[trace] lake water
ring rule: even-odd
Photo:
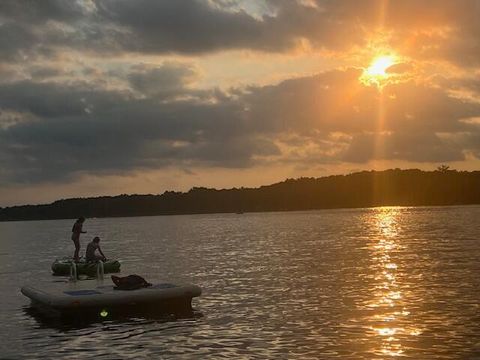
[[[462,207],[384,208],[275,213],[258,213],[95,219],[87,219],[83,229],[89,232],[81,238],[83,254],[87,243],[95,234],[102,238],[102,247],[107,256],[121,259],[123,274],[139,274],[150,280],[193,283],[202,287],[203,295],[193,301],[194,315],[180,319],[170,317],[162,319],[138,318],[111,320],[77,326],[47,323],[30,313],[28,300],[19,291],[23,284],[60,281],[51,275],[50,266],[54,258],[73,253],[73,242],[69,239],[72,220],[0,223],[0,284],[2,289],[0,316],[0,358],[57,358],[72,359],[149,358],[368,359],[386,359],[400,357],[416,359],[480,359],[480,206]]]

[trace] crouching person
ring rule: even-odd
[[[96,262],[100,260],[104,261],[105,263],[106,259],[106,258],[101,249],[99,243],[100,243],[100,239],[99,237],[95,237],[90,243],[88,243],[86,250],[86,261],[89,262]],[[97,249],[99,254],[95,253]]]

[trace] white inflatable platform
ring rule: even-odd
[[[99,285],[94,282],[85,281],[66,285],[64,284],[49,284],[48,289],[44,288],[40,289],[32,286],[25,286],[21,288],[21,293],[31,299],[32,305],[56,311],[61,313],[68,312],[85,313],[90,310],[95,311],[102,309],[128,308],[130,310],[139,310],[153,309],[159,311],[163,310],[167,311],[173,308],[185,309],[187,308],[191,309],[191,302],[193,297],[197,297],[201,295],[201,291],[200,287],[193,285],[178,285],[166,283],[162,283],[154,284],[150,287],[133,290],[115,290],[112,285]]]

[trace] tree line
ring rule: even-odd
[[[214,213],[233,213],[275,211],[289,211],[334,208],[345,208],[387,206],[416,206],[480,204],[480,170],[471,172],[451,170],[447,167],[439,167],[436,171],[406,170],[394,169],[382,171],[365,171],[344,175],[339,175],[317,178],[308,178],[288,179],[282,182],[256,188],[215,189],[200,187],[195,187],[187,192],[167,191],[160,195],[127,195],[64,199],[49,204],[16,206],[0,208],[0,221],[54,219],[86,217],[112,217]]]

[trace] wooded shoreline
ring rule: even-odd
[[[307,178],[289,179],[275,184],[254,188],[210,189],[196,186],[187,192],[167,191],[160,195],[126,195],[65,199],[42,205],[26,205],[0,208],[0,221],[60,219],[84,217],[111,217],[214,213],[233,213],[275,211],[291,211],[336,208],[350,208],[384,206],[427,206],[480,204],[480,171],[460,171],[444,169],[432,171],[390,169],[383,171],[365,171],[344,175],[339,175],[317,178]]]

